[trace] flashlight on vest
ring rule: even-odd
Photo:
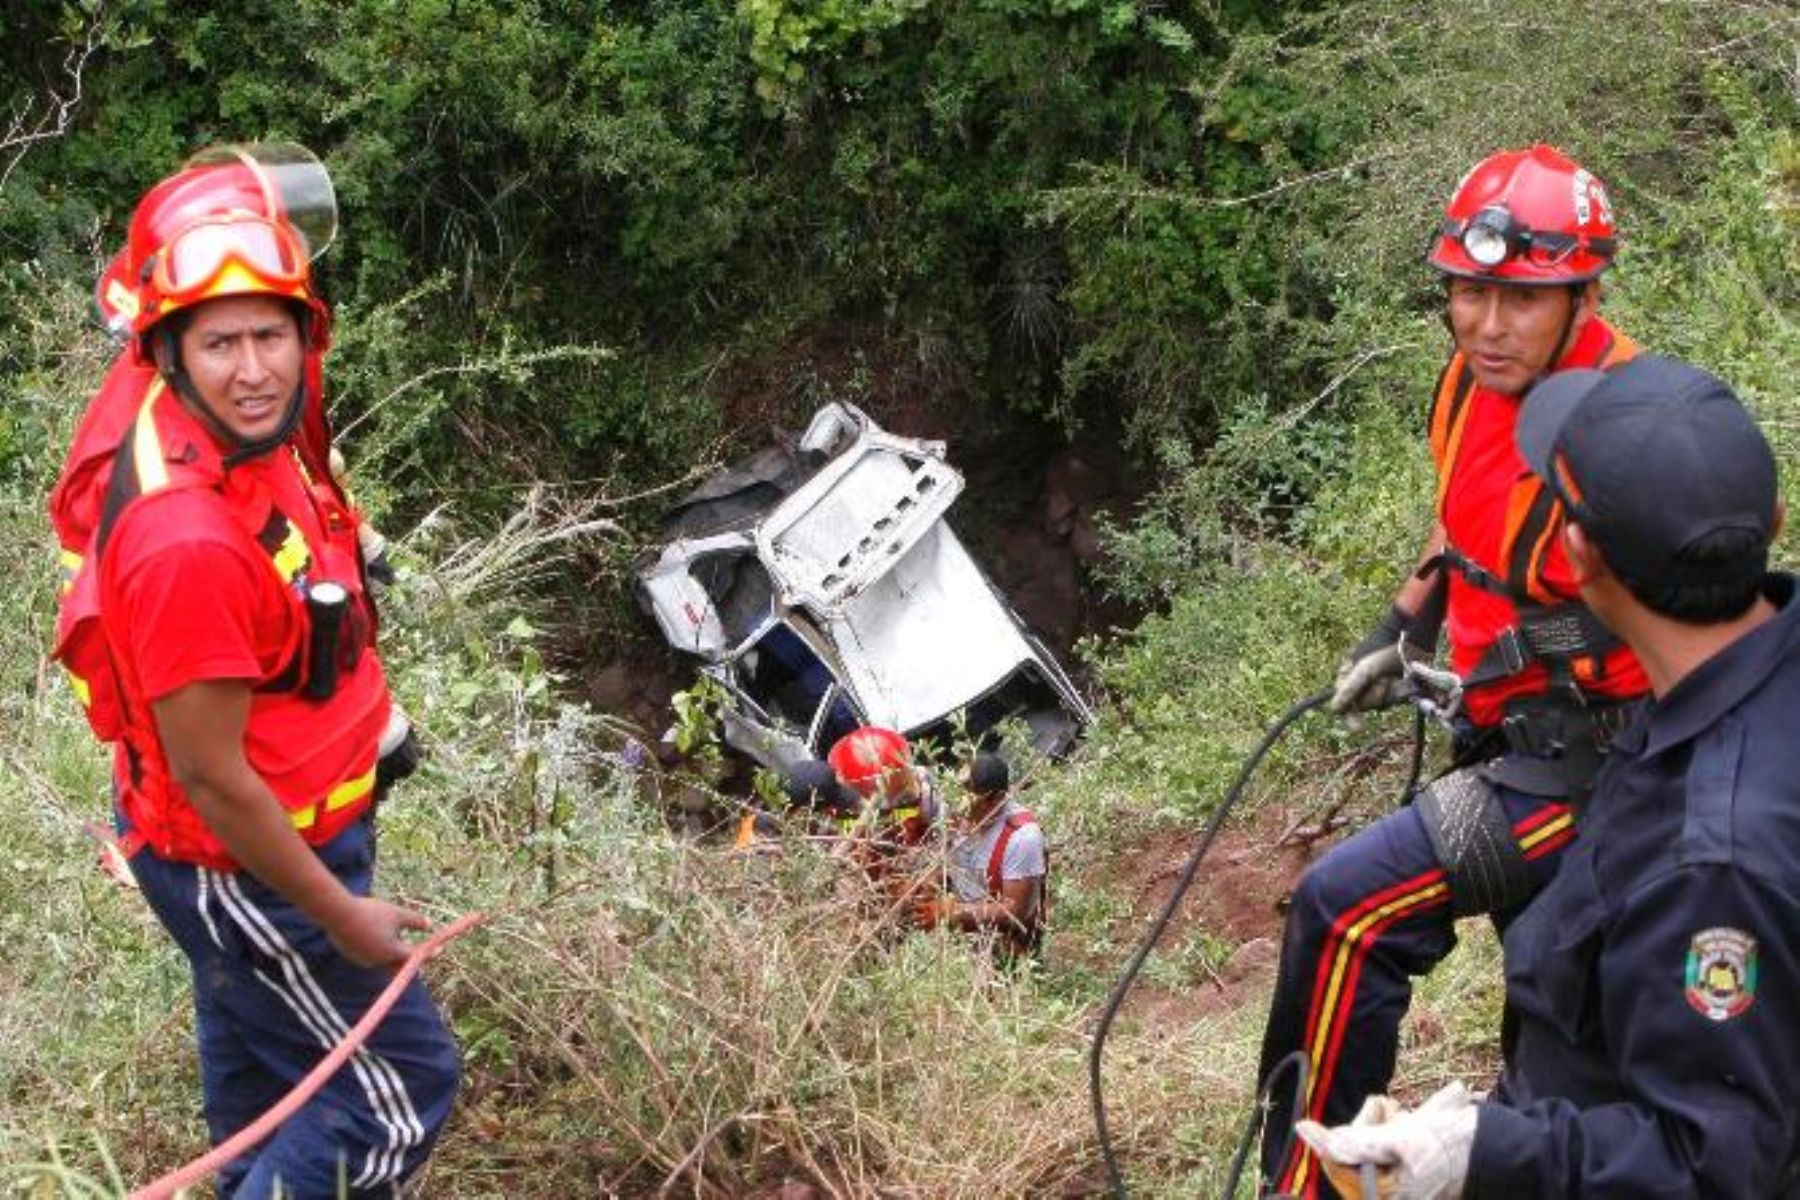
[[[326,701],[334,694],[337,681],[338,656],[337,651],[343,622],[348,608],[349,594],[342,585],[329,581],[318,581],[307,586],[306,603],[309,621],[307,678],[302,692],[309,700]]]

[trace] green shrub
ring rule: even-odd
[[[671,1188],[723,1196],[802,1175],[852,1193],[1039,1194],[1094,1176],[1085,1092],[1086,1023],[1138,928],[1128,858],[1190,834],[1274,716],[1323,684],[1410,566],[1433,501],[1420,425],[1443,338],[1420,246],[1459,170],[1491,148],[1541,138],[1565,145],[1613,186],[1627,238],[1607,307],[1641,341],[1721,369],[1763,417],[1793,479],[1800,163],[1791,77],[1796,21],[1780,2],[1563,5],[1533,0],[1495,11],[1387,0],[1170,10],[1118,0],[977,0],[963,5],[685,2],[590,8],[432,1],[252,5],[227,16],[154,0],[109,15],[75,127],[15,160],[0,196],[0,819],[8,830],[0,919],[12,984],[0,994],[0,1160],[8,1184],[117,1192],[199,1149],[182,965],[137,903],[94,873],[82,823],[105,818],[105,765],[44,657],[53,609],[42,495],[110,349],[85,323],[86,292],[138,193],[192,147],[214,139],[291,135],[324,152],[342,189],[345,235],[320,268],[340,316],[332,383],[360,492],[395,539],[403,571],[384,634],[397,692],[424,729],[433,757],[384,817],[384,889],[439,917],[482,908],[493,920],[430,969],[468,1051],[470,1089],[427,1183],[433,1193],[526,1196]],[[625,618],[603,603],[630,555],[631,496],[727,454],[744,413],[780,420],[839,384],[861,397],[929,389],[942,404],[1077,424],[1117,418],[1158,487],[1108,532],[1107,586],[1153,615],[1087,652],[1107,704],[1081,759],[1033,792],[1057,845],[1059,916],[1046,969],[1003,985],[951,938],[895,938],[879,904],[823,854],[752,862],[666,835],[663,792],[702,784],[626,765],[626,732],[575,703],[552,644],[602,645]],[[1105,1064],[1110,1113],[1136,1191],[1175,1196],[1216,1190],[1247,1102],[1262,997],[1252,983],[1222,1016],[1160,1019],[1153,1003],[1128,1007]],[[1315,717],[1273,756],[1247,803],[1364,816],[1389,806],[1406,766],[1404,722],[1379,718],[1356,732]],[[1400,1090],[1487,1068],[1497,993],[1491,939],[1421,989]],[[25,5],[0,48],[7,109],[54,74],[86,5]],[[1193,929],[1151,967],[1167,998],[1227,952],[1216,930]]]

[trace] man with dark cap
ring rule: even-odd
[[[1000,949],[1008,955],[1034,952],[1040,947],[1045,914],[1049,855],[1043,833],[1033,813],[1010,796],[1011,774],[1006,759],[996,754],[977,754],[960,780],[971,797],[967,812],[958,822],[948,854],[948,888],[938,896],[914,904],[914,922],[924,930],[943,925],[968,932],[995,931]]]
[[[1637,652],[1656,698],[1646,714],[1618,737],[1583,818],[1582,836],[1549,886],[1506,933],[1507,996],[1520,1019],[1519,1034],[1493,1098],[1479,1104],[1456,1083],[1410,1113],[1374,1101],[1357,1122],[1329,1130],[1303,1121],[1302,1136],[1335,1164],[1378,1164],[1393,1194],[1410,1198],[1531,1196],[1800,1197],[1800,1004],[1800,775],[1793,770],[1793,732],[1800,719],[1800,613],[1791,576],[1766,574],[1769,547],[1782,522],[1773,455],[1756,426],[1723,382],[1686,364],[1646,356],[1612,372],[1564,371],[1533,389],[1517,427],[1519,451],[1569,514],[1563,541],[1584,603]]]

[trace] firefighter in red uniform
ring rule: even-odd
[[[940,805],[930,771],[914,762],[911,746],[903,735],[886,728],[865,725],[842,736],[828,751],[827,761],[841,782],[864,798],[866,825],[877,847],[887,853],[919,844],[937,823]]]
[[[829,749],[826,760],[840,782],[861,803],[854,821],[841,826],[845,832],[840,851],[860,867],[875,888],[874,898],[895,917],[903,914],[931,874],[924,851],[926,838],[939,828],[940,803],[931,772],[915,761],[912,746],[902,734],[884,727],[862,726],[843,735]]]
[[[97,733],[118,745],[114,782],[121,839],[145,898],[191,961],[206,1117],[215,1144],[261,1115],[333,1047],[381,992],[424,917],[370,895],[375,855],[371,816],[392,705],[379,657],[356,514],[330,473],[317,366],[329,316],[312,283],[309,265],[336,223],[328,176],[304,151],[252,147],[205,154],[150,191],[134,212],[127,246],[102,278],[101,298],[133,343],[87,416],[51,505],[68,568],[56,652],[76,678]],[[417,979],[360,1053],[278,1132],[220,1172],[218,1194],[249,1199],[389,1195],[424,1162],[458,1089],[458,1048]]]
[[[1634,345],[1598,315],[1599,277],[1614,259],[1615,231],[1609,199],[1599,179],[1560,153],[1542,145],[1489,156],[1461,180],[1433,242],[1428,261],[1446,280],[1446,316],[1456,349],[1439,382],[1430,420],[1430,445],[1438,470],[1437,518],[1416,572],[1402,586],[1388,614],[1341,665],[1331,707],[1346,714],[1394,702],[1403,686],[1403,655],[1429,657],[1447,623],[1451,665],[1466,689],[1451,771],[1421,792],[1415,802],[1337,845],[1307,871],[1293,894],[1261,1061],[1263,1079],[1299,1055],[1303,1114],[1330,1126],[1350,1120],[1367,1096],[1384,1092],[1393,1072],[1399,1028],[1414,977],[1428,971],[1453,949],[1455,917],[1490,912],[1502,924],[1552,877],[1609,738],[1627,724],[1648,684],[1634,657],[1576,599],[1575,581],[1560,545],[1561,509],[1519,458],[1512,434],[1523,394],[1554,370],[1613,367],[1632,357]],[[1262,1147],[1265,1181],[1277,1195],[1320,1195],[1316,1159],[1290,1136],[1291,1088],[1276,1088]]]

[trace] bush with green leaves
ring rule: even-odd
[[[1793,457],[1791,374],[1800,297],[1794,265],[1800,226],[1793,118],[1797,106],[1778,58],[1800,39],[1800,21],[1778,6],[1670,5],[1634,25],[1621,6],[1600,5],[1568,28],[1552,4],[1513,6],[1506,19],[1516,30],[1562,28],[1554,54],[1533,37],[1467,40],[1465,16],[1427,7],[1375,3],[1344,7],[1298,23],[1295,33],[1243,51],[1296,87],[1304,77],[1333,82],[1316,97],[1343,105],[1360,96],[1368,131],[1344,150],[1357,170],[1307,179],[1261,203],[1261,221],[1285,227],[1286,255],[1302,274],[1330,287],[1329,319],[1304,318],[1292,327],[1300,340],[1281,349],[1256,336],[1233,343],[1310,362],[1305,391],[1239,393],[1221,401],[1231,413],[1206,443],[1162,442],[1163,482],[1139,515],[1110,534],[1109,585],[1123,596],[1164,608],[1102,657],[1102,676],[1119,695],[1125,738],[1156,748],[1148,765],[1179,783],[1214,778],[1291,701],[1329,683],[1337,658],[1373,624],[1415,561],[1432,519],[1433,477],[1423,435],[1427,404],[1449,341],[1440,324],[1441,295],[1422,260],[1428,234],[1460,171],[1491,150],[1544,138],[1561,144],[1608,181],[1617,201],[1623,246],[1603,310],[1647,348],[1690,357],[1729,378],[1763,420],[1784,460]]]
[[[1204,425],[1213,410],[1193,385],[1217,377],[1218,332],[1244,295],[1273,286],[1282,272],[1250,206],[1168,204],[1153,212],[1119,192],[1138,179],[1155,188],[1248,194],[1326,162],[1335,147],[1313,120],[1283,120],[1290,84],[1231,68],[1235,37],[1267,26],[1279,9],[1237,5],[1177,15],[1115,0],[984,0],[970,5],[668,2],[601,11],[426,0],[389,4],[303,1],[274,12],[200,15],[163,1],[97,12],[103,37],[76,127],[28,156],[0,198],[0,228],[64,270],[115,245],[134,197],[194,147],[213,140],[289,137],[308,143],[331,165],[345,211],[343,237],[321,264],[324,288],[346,313],[407,309],[412,319],[378,347],[397,379],[452,361],[527,357],[547,346],[610,345],[620,358],[538,360],[527,379],[507,372],[439,375],[432,421],[369,428],[415,449],[391,480],[419,507],[452,477],[444,465],[501,443],[501,469],[520,474],[536,463],[591,477],[694,451],[721,432],[716,388],[810,332],[841,324],[885,361],[910,362],[916,384],[1074,421],[1100,408],[1121,410],[1152,432]],[[42,43],[10,52],[46,69],[62,47],[48,23]]]
[[[1085,1025],[1139,928],[1135,860],[1184,847],[1270,719],[1327,680],[1410,566],[1433,505],[1421,427],[1432,376],[1447,347],[1421,248],[1459,171],[1492,148],[1542,139],[1564,145],[1612,186],[1626,238],[1606,307],[1644,345],[1693,357],[1739,385],[1795,478],[1800,151],[1793,72],[1800,19],[1782,2],[1459,6],[1391,0],[1172,8],[1114,0],[976,0],[956,5],[654,0],[633,6],[307,0],[214,13],[159,0],[115,8],[47,0],[9,10],[0,84],[6,113],[54,94],[70,48],[95,40],[73,126],[0,165],[0,827],[0,930],[10,969],[0,996],[0,1171],[47,1194],[109,1194],[200,1148],[183,966],[138,903],[94,871],[83,822],[106,820],[106,765],[44,655],[55,557],[41,507],[73,422],[112,350],[84,318],[86,292],[137,194],[195,145],[226,138],[295,136],[325,154],[343,193],[344,237],[321,268],[339,315],[332,382],[359,492],[384,522],[404,571],[383,634],[397,692],[425,732],[433,757],[383,817],[384,889],[438,917],[483,908],[492,921],[429,970],[466,1046],[470,1085],[427,1186],[445,1195],[553,1196],[612,1188],[725,1196],[799,1176],[847,1194],[1027,1195],[1093,1180],[1094,1144],[1085,1121]],[[1152,495],[1109,529],[1106,584],[1153,616],[1088,651],[1104,717],[1078,758],[1032,793],[1056,846],[1058,921],[1044,970],[1004,984],[949,937],[902,938],[829,857],[801,847],[771,863],[671,839],[664,792],[702,785],[629,765],[624,730],[579,704],[552,643],[608,647],[642,491],[672,483],[833,385],[832,345],[873,394],[933,392],[971,414],[1125,427]],[[1200,927],[1180,937],[1114,1035],[1106,1070],[1112,1123],[1135,1192],[1173,1196],[1217,1189],[1250,1091],[1261,997],[1253,981],[1217,1016],[1168,1015],[1228,947]],[[1405,729],[1376,721],[1354,732],[1318,719],[1285,743],[1251,793],[1246,813],[1381,812],[1405,773]],[[1491,1065],[1498,974],[1488,939],[1421,989],[1399,1086],[1409,1096]]]

